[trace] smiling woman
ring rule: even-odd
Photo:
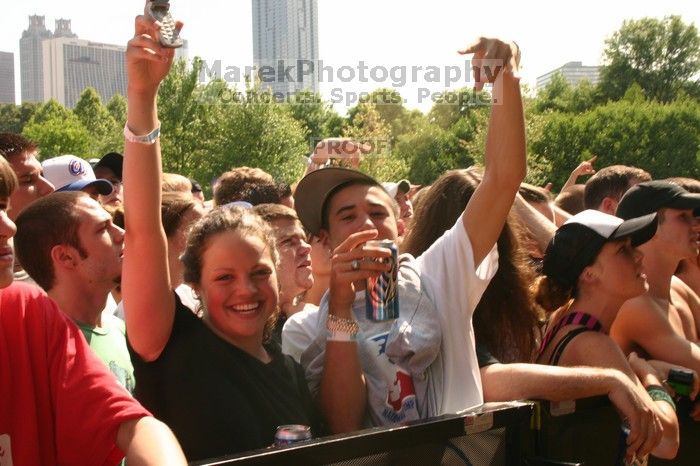
[[[182,259],[185,280],[199,295],[201,317],[185,307],[172,289],[179,279],[169,264],[167,238],[160,218],[162,170],[159,141],[133,142],[133,138],[125,143],[123,180],[127,231],[122,287],[128,336],[137,380],[135,395],[148,409],[171,427],[180,441],[189,460],[200,460],[272,445],[277,426],[287,424],[309,425],[317,436],[321,431],[301,368],[267,339],[278,313],[277,254],[271,228],[253,211],[235,208],[217,208],[196,222],[189,234]],[[154,41],[158,27],[152,20],[140,16],[136,23],[136,35],[127,48],[127,65],[129,70],[128,129],[135,135],[147,134],[158,126],[155,95],[160,82],[169,70],[173,54]]]

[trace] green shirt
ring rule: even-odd
[[[125,332],[125,322],[111,314],[102,313],[102,327],[93,327],[76,321],[85,337],[89,345],[95,353],[107,366],[117,379],[119,383],[132,394],[135,386],[134,377],[134,370],[132,365],[127,347]]]

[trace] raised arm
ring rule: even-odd
[[[175,306],[169,278],[166,239],[160,217],[161,189],[161,159],[159,139],[152,144],[132,142],[125,140],[123,176],[125,213],[125,255],[123,265],[122,291],[129,342],[136,352],[146,361],[155,360],[163,350],[172,330]],[[134,135],[141,136],[149,134],[160,125],[157,114],[157,93],[161,81],[167,74],[172,63],[174,49],[164,49],[155,39],[158,26],[153,20],[140,15],[135,22],[135,36],[129,41],[126,56],[128,76],[127,98],[128,102],[127,127]]]
[[[476,76],[476,89],[481,90],[486,82],[493,82],[496,97],[500,94],[500,102],[493,103],[484,157],[485,165],[483,178],[465,209],[463,216],[463,223],[472,246],[475,266],[480,264],[495,244],[500,234],[519,187],[526,173],[526,157],[525,130],[522,99],[520,91],[520,81],[518,76],[519,50],[517,44],[496,39],[480,38],[477,42],[459,53],[474,53],[473,65]]]

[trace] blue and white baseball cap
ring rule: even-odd
[[[113,188],[112,184],[107,180],[103,179],[97,179],[91,166],[87,161],[74,155],[63,155],[42,161],[42,166],[44,177],[48,180],[56,187],[56,191],[80,191],[89,186],[95,186],[100,194],[104,195],[108,195],[112,192]]]

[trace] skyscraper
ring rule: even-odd
[[[252,0],[254,60],[257,67],[268,66],[273,68],[275,73],[263,73],[262,86],[271,88],[278,98],[288,96],[302,89],[318,90],[318,81],[315,67],[318,62],[318,13],[317,0]]]
[[[15,104],[15,87],[14,64],[14,54],[12,53],[0,51],[0,104]]]
[[[78,100],[83,90],[87,87],[94,87],[105,103],[115,94],[126,95],[127,79],[125,63],[125,47],[92,42],[71,37],[59,37],[43,41],[43,92],[45,100],[52,98],[71,109]]]
[[[32,15],[29,18],[29,26],[27,30],[23,31],[20,41],[20,66],[21,98],[22,102],[41,102],[44,100],[43,89],[43,73],[42,40],[53,37],[52,32],[46,29],[44,16]]]

